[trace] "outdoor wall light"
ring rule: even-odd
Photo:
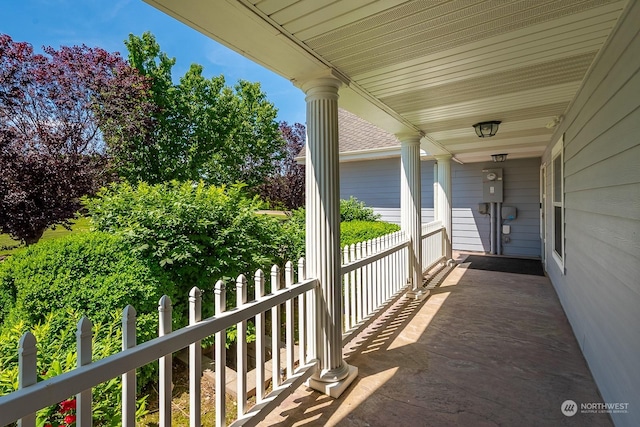
[[[490,121],[488,122],[483,122],[477,123],[473,125],[477,135],[482,138],[487,137],[491,137],[495,135],[501,122],[502,121]]]
[[[506,152],[505,154],[495,154],[491,155],[493,162],[503,162],[506,160],[507,156]]]

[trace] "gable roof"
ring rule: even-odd
[[[397,157],[400,153],[400,143],[394,135],[374,125],[352,113],[339,107],[338,112],[339,142],[339,147],[340,161],[348,161],[392,157]],[[300,163],[304,163],[305,151],[304,147],[298,155],[297,159]]]
[[[346,110],[339,108],[338,114],[339,130],[339,152],[341,153],[393,147],[400,148],[400,143],[395,136]]]

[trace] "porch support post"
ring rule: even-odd
[[[451,155],[436,155],[435,158],[437,162],[438,169],[437,174],[438,181],[437,190],[437,219],[442,222],[445,229],[445,246],[444,251],[447,261],[452,260],[452,246],[451,242],[452,236],[452,218],[451,195]]]
[[[306,168],[306,249],[307,277],[318,278],[320,286],[316,294],[316,357],[319,362],[318,370],[309,381],[309,386],[330,396],[337,398],[357,376],[357,368],[347,365],[342,358],[342,295],[340,233],[338,127],[338,90],[342,82],[338,79],[330,75],[312,79],[304,83],[302,88],[306,95],[307,123]]]
[[[430,293],[422,288],[421,227],[421,174],[420,151],[420,135],[410,134],[400,134],[396,137],[401,141],[401,228],[410,240],[408,259],[408,280],[410,284],[408,295],[413,298],[422,299]]]

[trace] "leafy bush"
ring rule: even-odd
[[[290,260],[297,260],[305,256],[305,218],[306,212],[304,208],[301,208],[291,211],[291,216],[283,222],[282,227],[283,243],[284,247],[283,250],[290,255]]]
[[[400,228],[398,225],[379,221],[374,222],[368,221],[353,221],[341,223],[341,247],[376,238],[399,230]]]
[[[38,344],[38,369],[40,381],[73,369],[76,365],[76,352],[75,328],[81,315],[87,316],[94,324],[94,361],[121,351],[121,330],[120,326],[122,309],[129,303],[133,304],[138,312],[137,325],[138,342],[143,342],[157,336],[157,304],[161,294],[173,294],[173,285],[157,265],[136,255],[122,238],[104,233],[94,232],[78,234],[36,244],[20,251],[0,264],[0,291],[6,305],[2,312],[0,338],[0,393],[7,393],[17,388],[17,345],[22,334],[29,329],[34,333]],[[102,425],[117,418],[121,389],[118,378],[94,388],[94,416]],[[137,382],[140,391],[156,378],[157,365],[151,364],[140,369]],[[39,420],[60,420],[60,408],[53,406],[39,412]]]
[[[173,286],[160,269],[152,263],[137,256],[122,238],[104,233],[81,233],[33,245],[17,253],[0,264],[0,292],[4,305],[0,321],[10,318],[24,320],[27,325],[34,325],[44,320],[46,315],[52,312],[65,312],[69,310],[84,314],[94,322],[104,322],[110,319],[114,311],[120,311],[128,304],[133,304],[140,315],[141,339],[149,337],[149,331],[155,331],[157,303],[162,294],[173,294]],[[147,315],[152,315],[152,323],[145,325]]]
[[[31,326],[23,321],[5,323],[0,330],[0,395],[5,395],[18,389],[18,343],[25,331],[30,330],[36,337],[38,381],[42,381],[76,368],[77,353],[74,346],[68,343],[74,340],[77,322],[80,317],[76,312],[52,312],[45,316],[43,321]],[[121,378],[115,378],[93,388],[93,417],[95,425],[117,425],[121,411]],[[92,342],[94,362],[119,352],[121,346],[120,313],[115,313],[107,323],[94,323]],[[38,425],[49,423],[56,426],[62,424],[62,409],[58,404],[37,412]],[[146,412],[146,396],[138,400],[137,419]],[[143,367],[140,378],[152,372],[148,367]]]
[[[373,209],[365,206],[364,202],[358,201],[355,197],[351,196],[348,200],[344,199],[340,200],[340,212],[341,222],[360,221],[369,221],[371,222],[380,220],[380,215],[374,213]]]
[[[153,260],[167,272],[176,285],[177,293],[171,296],[177,311],[185,312],[188,292],[194,285],[204,290],[211,289],[216,281],[223,278],[234,279],[240,274],[252,275],[259,268],[268,268],[274,263],[281,264],[287,253],[281,249],[282,235],[278,219],[254,213],[264,205],[258,198],[246,198],[243,193],[243,186],[219,187],[197,183],[173,181],[169,183],[152,185],[141,183],[134,187],[126,183],[113,185],[100,191],[97,197],[84,201],[95,228],[102,231],[119,234],[144,256]],[[235,305],[235,286],[233,280],[227,280],[228,287],[227,305]],[[203,304],[203,309],[210,309],[211,304]]]
[[[385,235],[399,230],[400,226],[380,221],[361,221],[357,221],[341,222],[340,228],[341,230],[341,247],[360,242]],[[292,211],[291,217],[283,224],[283,233],[286,237],[287,251],[292,254],[292,259],[297,259],[304,256],[305,252],[305,210],[303,208]]]

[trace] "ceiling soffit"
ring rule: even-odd
[[[466,1],[440,1],[374,2],[363,0],[344,2],[262,0],[251,2],[254,7],[348,78],[361,90],[421,130],[439,151],[472,150],[474,144],[485,149],[492,144],[503,149],[504,141],[517,145],[517,138],[523,138],[520,147],[528,145],[532,134],[538,135],[536,148],[529,153],[538,157],[553,134],[545,125],[562,114],[575,95],[587,70],[615,23],[624,4],[608,0]],[[501,120],[504,128],[518,123],[503,142],[478,139],[470,125],[483,120]]]
[[[479,154],[491,149],[494,140],[497,149],[510,140],[521,155],[540,156],[552,133],[544,125],[563,113],[575,95],[591,63],[608,36],[627,0],[476,0],[454,1],[348,0],[230,0],[209,3],[196,0],[144,0],[292,80],[302,80],[307,73],[331,67],[349,83],[341,89],[340,106],[391,132],[406,129],[418,130],[427,136],[427,147],[456,153],[456,149],[472,150],[475,143]],[[486,120],[502,120],[501,131],[509,134],[507,139],[479,139],[471,127],[473,123]],[[539,135],[542,147],[524,151],[533,135]]]

